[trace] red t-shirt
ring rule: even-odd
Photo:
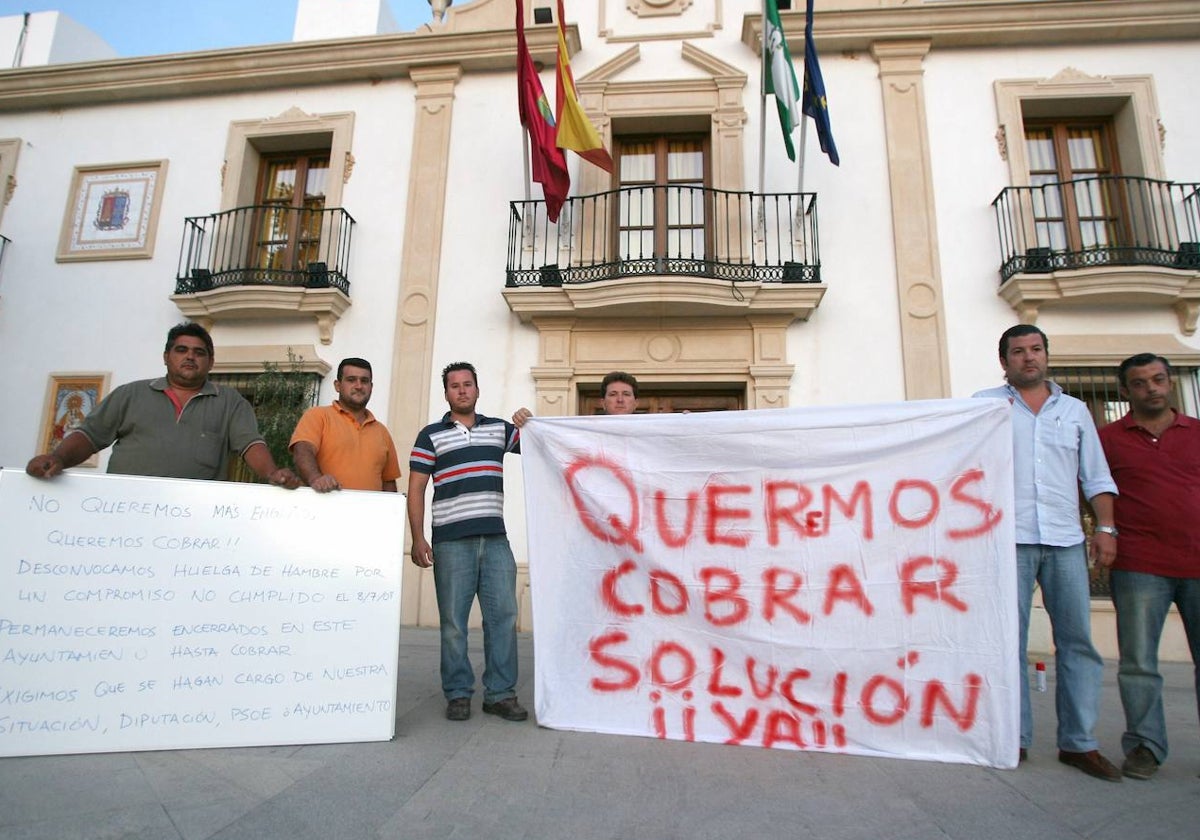
[[[1112,568],[1178,578],[1200,578],[1200,423],[1197,419],[1176,413],[1175,422],[1156,438],[1136,422],[1130,413],[1103,428],[1098,433],[1120,495],[1115,499],[1115,523],[1119,531],[1117,560]]]

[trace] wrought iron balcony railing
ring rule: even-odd
[[[233,286],[260,285],[280,287],[333,288],[349,294],[348,266],[354,219],[342,208],[298,208],[263,205],[243,207],[206,216],[186,218],[176,281],[176,294],[190,294]]]
[[[598,194],[571,198],[565,203],[556,224],[548,221],[544,200],[511,201],[506,287],[571,285],[642,276],[671,276],[715,279],[733,282],[821,282],[815,193],[763,194],[674,185],[623,188]]]
[[[1058,270],[1108,266],[1154,266],[1200,270],[1200,184],[1170,182],[1140,177],[1099,176],[1033,186],[1005,188],[994,201],[1002,258],[1000,273],[1002,283],[1018,273],[1047,273]]]

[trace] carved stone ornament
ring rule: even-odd
[[[312,120],[317,118],[294,105],[274,117],[270,118],[265,122],[297,121],[298,120]]]
[[[1071,83],[1088,80],[1092,81],[1105,78],[1104,77],[1090,75],[1079,70],[1073,67],[1068,66],[1047,81],[1051,83]]]
[[[998,129],[995,135],[1001,160],[1008,161],[1007,135],[1005,126],[1001,125]]]
[[[681,15],[684,11],[692,5],[693,0],[626,0],[626,6],[628,10],[638,17],[673,16]]]

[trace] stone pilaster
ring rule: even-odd
[[[416,112],[411,138],[411,157],[400,276],[400,296],[396,322],[388,416],[390,430],[400,450],[405,452],[428,417],[432,353],[445,209],[454,91],[463,71],[457,64],[413,69],[410,76],[416,87]],[[402,609],[409,622],[437,626],[437,614],[431,574],[425,572],[418,575],[406,575]]]
[[[923,60],[930,47],[930,41],[875,42],[870,50],[878,63],[884,109],[888,159],[905,388],[907,399],[942,398],[950,395],[944,303],[941,284],[935,210],[923,84]]]

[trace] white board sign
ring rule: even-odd
[[[50,480],[33,479],[16,470],[2,470],[0,484],[0,756],[386,740],[394,734],[405,498],[393,493],[289,491],[262,485],[68,473]]]
[[[668,416],[535,418],[521,429],[535,635],[537,719],[545,727],[679,739],[1013,767],[1017,762],[1019,719],[1018,643],[1010,408],[1004,401],[981,399]]]

